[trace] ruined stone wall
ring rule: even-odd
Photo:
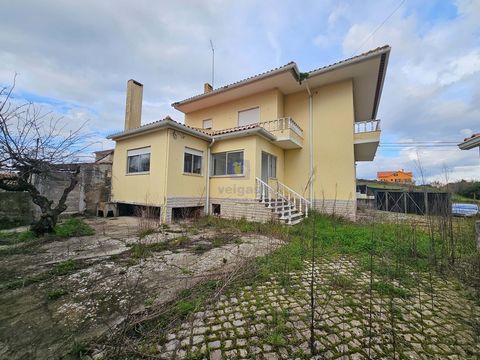
[[[91,215],[96,215],[97,203],[109,201],[111,180],[111,164],[82,164],[80,172],[78,176],[79,181],[77,185],[68,196],[66,201],[67,209],[63,214],[74,214],[79,213]],[[29,224],[40,215],[40,211],[39,207],[32,203],[28,193],[12,192],[0,192],[0,228],[2,223],[12,223],[12,226]],[[54,206],[57,204],[64,190],[69,184],[68,174],[60,172],[52,173],[45,177],[36,177],[32,180],[39,191],[50,199],[54,201]]]
[[[28,224],[32,222],[34,217],[34,205],[30,200],[29,194],[25,192],[6,192],[0,191],[0,229],[13,227]]]

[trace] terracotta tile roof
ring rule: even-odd
[[[179,104],[197,99],[206,96],[210,96],[220,92],[224,91],[229,88],[234,87],[243,83],[249,82],[253,80],[261,78],[271,74],[271,73],[278,72],[282,70],[287,70],[291,68],[296,68],[296,63],[292,61],[279,67],[254,75],[238,81],[229,84],[215,89],[211,92],[199,94],[185,99],[174,103],[171,105],[174,107]]]
[[[285,70],[294,69],[297,77],[300,73],[295,62],[292,61],[284,65],[246,78],[218,88],[210,92],[196,95],[174,103],[171,105],[174,107],[181,104],[205,97],[214,95],[215,94],[240,85],[246,83],[265,77],[275,72],[279,72]],[[349,58],[306,72],[309,74],[335,67],[344,63],[350,62],[358,59],[364,57],[378,53],[384,52],[386,50],[390,49],[390,45],[384,45],[386,46],[379,47]]]
[[[471,135],[471,136],[464,139],[464,143],[466,141],[468,141],[477,137],[480,137],[480,133],[475,133]]]
[[[241,126],[230,128],[220,130],[216,130],[211,132],[211,135],[216,136],[214,135],[219,135],[223,134],[230,133],[247,130],[261,127],[260,124],[256,123],[254,124],[252,124]]]
[[[308,74],[309,74],[322,70],[337,66],[344,63],[374,54],[378,52],[382,52],[390,48],[389,44],[384,46],[376,48],[360,54],[328,65],[309,71]]]
[[[209,137],[213,137],[219,135],[238,132],[251,129],[262,128],[259,123],[251,124],[243,126],[236,127],[218,130],[205,129],[189,126],[174,120],[169,116],[168,116],[163,119],[155,121],[141,126],[137,128],[132,129],[110,135],[109,138],[117,137],[119,136],[140,133],[144,130],[154,129],[156,124],[160,125],[162,123],[167,121],[172,122],[183,127],[203,134]]]

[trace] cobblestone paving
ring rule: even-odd
[[[314,267],[314,288],[316,305],[314,315],[314,336],[316,352],[314,358],[365,359],[371,358],[424,359],[438,358],[445,359],[478,359],[480,355],[479,327],[480,308],[457,292],[454,284],[439,278],[425,275],[409,289],[383,281],[375,276],[372,297],[369,290],[370,277],[368,273],[360,270],[356,262],[348,257],[335,260],[323,260]],[[310,335],[310,295],[311,264],[307,263],[304,272],[292,273],[252,287],[244,287],[220,299],[215,305],[205,311],[195,313],[190,320],[168,334],[165,343],[157,347],[164,358],[189,359],[218,359],[245,358],[280,359],[311,358],[309,343]]]

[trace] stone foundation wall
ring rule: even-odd
[[[220,204],[220,216],[226,218],[244,218],[250,221],[265,222],[277,219],[275,214],[263,204],[256,200],[252,199],[235,199],[213,198],[210,201],[210,207],[213,204]]]
[[[314,199],[313,204],[313,208],[318,211],[322,213],[330,214],[338,216],[354,221],[356,220],[356,211],[357,207],[356,200],[343,200],[321,199]]]
[[[162,221],[168,223],[172,222],[173,218],[173,208],[192,207],[205,207],[205,198],[189,197],[168,197],[167,200],[167,205],[163,207],[161,211],[163,212]]]

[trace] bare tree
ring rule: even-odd
[[[37,236],[53,232],[59,216],[67,207],[66,202],[68,194],[75,188],[80,170],[78,159],[85,151],[88,146],[85,141],[86,138],[82,131],[83,125],[73,130],[69,130],[64,119],[44,111],[30,102],[19,103],[13,96],[13,91],[15,87],[15,77],[13,83],[10,87],[0,88],[0,188],[7,191],[21,191],[28,192],[33,202],[41,208],[40,220],[32,224],[31,229]],[[53,173],[60,171],[64,172],[69,182],[64,189],[57,204],[43,195],[36,186],[33,180],[35,176],[40,177],[47,177]],[[61,167],[62,164],[71,164],[67,167]]]

